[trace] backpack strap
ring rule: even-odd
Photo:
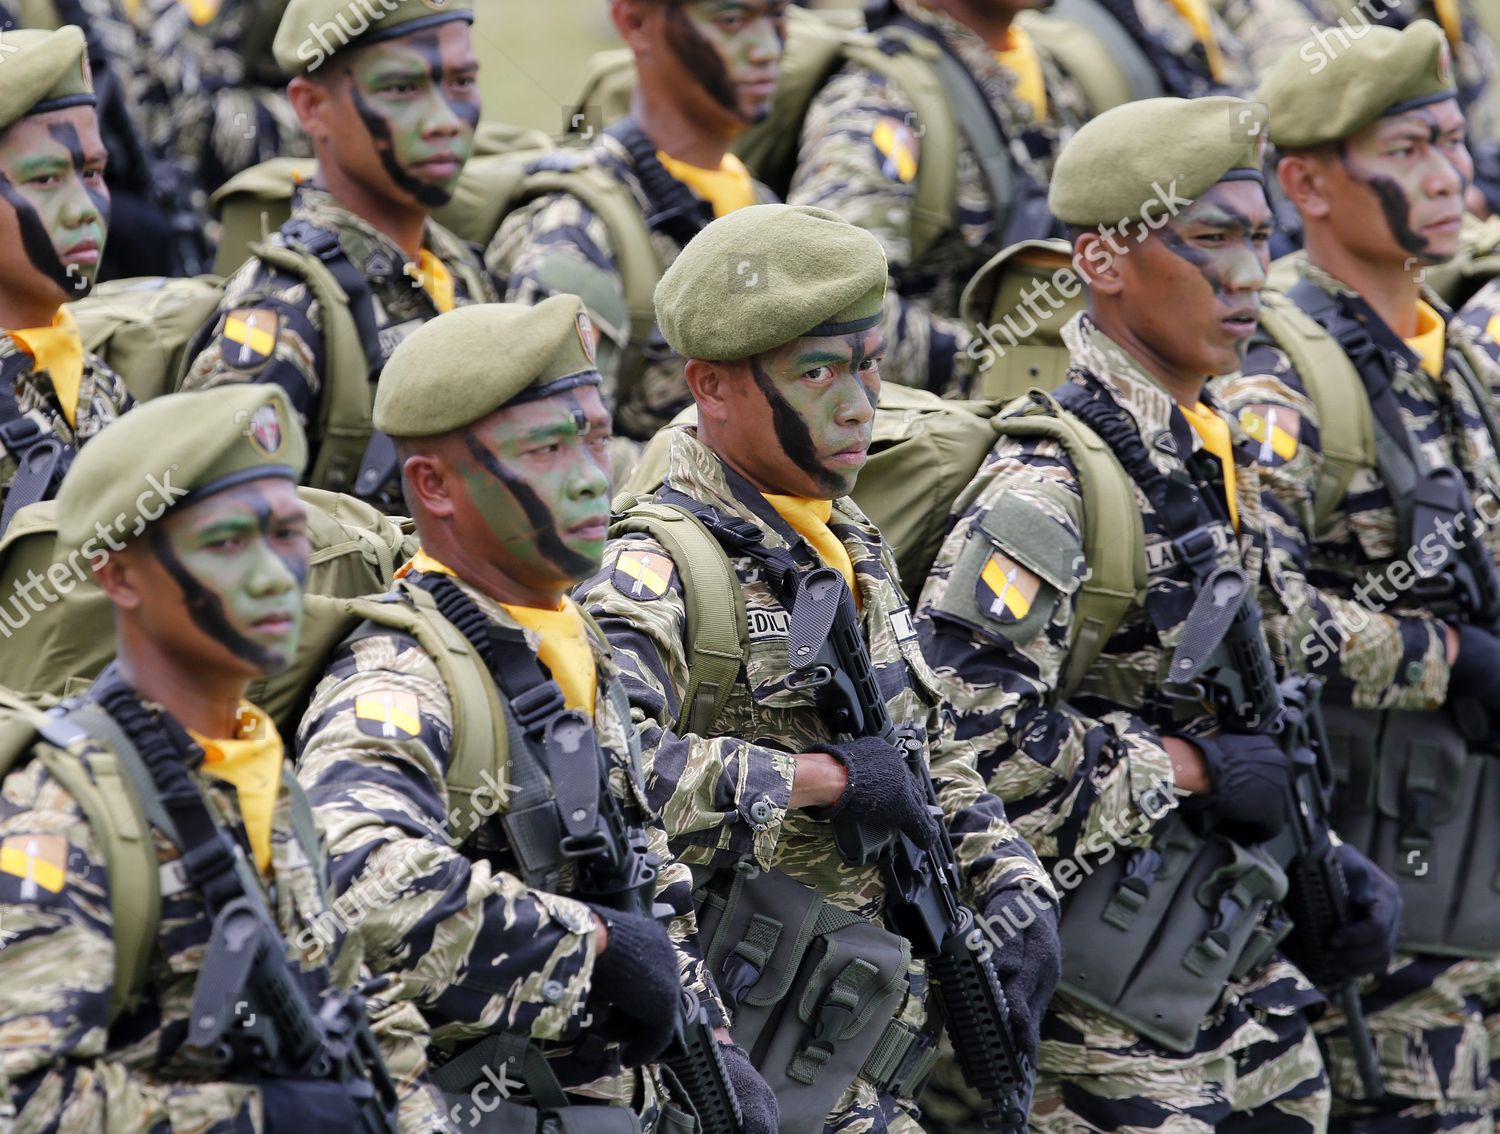
[[[612,540],[628,532],[643,532],[661,544],[673,560],[684,585],[686,616],[685,650],[688,678],[675,727],[679,734],[712,735],[713,724],[725,706],[739,675],[748,647],[748,625],[744,596],[726,553],[701,520],[688,509],[642,497],[613,519],[609,533]]]
[[[1133,604],[1143,604],[1148,586],[1144,531],[1129,477],[1117,457],[1096,431],[1064,409],[1049,395],[1033,389],[1027,406],[994,419],[995,432],[1003,437],[1048,439],[1063,447],[1074,464],[1082,497],[1084,554],[1090,570],[1080,586],[1067,661],[1057,689],[1057,699],[1066,700],[1076,691]],[[961,513],[968,503],[961,497],[954,510]]]
[[[1148,54],[1111,12],[1094,0],[1057,0],[1048,11],[1048,15],[1076,23],[1094,35],[1105,47],[1110,61],[1123,76],[1128,86],[1131,100],[1158,97],[1164,93],[1163,83]],[[1102,112],[1103,107],[1093,107],[1094,114]]]
[[[1289,299],[1275,292],[1262,292],[1260,326],[1287,355],[1318,412],[1323,465],[1314,488],[1314,536],[1323,532],[1330,517],[1345,497],[1355,470],[1376,465],[1375,431],[1369,401],[1356,368],[1337,340]]]
[[[29,363],[29,356],[19,350],[0,361],[0,443],[17,463],[17,469],[6,492],[3,510],[0,514],[0,537],[4,534],[15,514],[23,507],[51,497],[76,455],[76,449],[54,433],[44,431],[34,419],[20,413],[14,398],[14,380]]]
[[[378,356],[378,334],[369,279],[347,259],[335,233],[297,217],[281,229],[289,244],[252,244],[250,252],[271,267],[306,281],[324,316],[325,387],[320,395],[315,435],[320,438],[316,460],[306,483],[335,491],[352,491],[372,439],[373,379],[383,363]]]

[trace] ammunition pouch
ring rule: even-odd
[[[1166,818],[1151,846],[1119,854],[1097,867],[1065,904],[1060,933],[1064,953],[1060,990],[1132,1028],[1171,1051],[1190,1052],[1203,1023],[1231,980],[1247,975],[1267,960],[1290,924],[1273,911],[1288,889],[1284,871],[1263,846],[1244,846],[1219,838],[1204,839],[1194,834],[1179,815]]]
[[[937,1058],[936,1037],[895,1020],[909,990],[910,945],[903,937],[821,898],[815,891],[778,872],[758,872],[744,866],[701,881],[696,894],[699,930],[706,960],[730,1011],[734,1041],[747,1050],[780,1103],[780,1130],[792,1134],[821,1134],[826,1116],[855,1078],[863,1077],[879,1089],[907,1099],[916,1096]]]
[[[1357,847],[1398,882],[1404,905],[1397,945],[1404,950],[1463,957],[1500,957],[1500,922],[1495,917],[1500,880],[1500,759],[1472,750],[1448,713],[1441,711],[1363,711],[1329,705],[1325,715],[1335,781],[1334,824],[1343,839]]]

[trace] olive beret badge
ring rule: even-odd
[[[258,408],[250,418],[247,429],[247,435],[256,449],[266,456],[274,455],[282,447],[282,432],[279,418],[274,405],[267,404]]]

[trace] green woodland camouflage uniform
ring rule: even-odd
[[[656,327],[631,327],[615,247],[606,224],[574,195],[556,193],[542,196],[507,217],[486,253],[487,264],[505,288],[505,301],[532,304],[559,293],[579,294],[602,337],[599,358],[606,402],[612,406],[617,430],[630,438],[645,441],[691,402],[683,375],[683,360],[673,352]],[[661,214],[668,203],[653,200],[642,184],[635,161],[620,140],[607,132],[589,149],[585,160],[620,181],[636,200],[643,219]],[[652,156],[657,171],[697,202],[697,213],[674,220],[678,232],[652,228],[650,239],[662,272],[673,263],[690,237],[714,219],[713,208],[668,174]],[[618,385],[618,362],[625,345],[646,340],[646,367],[622,398]],[[776,196],[758,181],[755,185],[756,203],[775,203]]]
[[[160,924],[140,1006],[107,1025],[114,970],[113,924],[116,916],[139,916],[139,910],[113,911],[103,850],[75,800],[34,761],[5,779],[0,798],[0,857],[29,852],[40,859],[32,879],[0,868],[0,924],[5,929],[0,957],[0,1081],[16,1110],[14,1127],[0,1110],[0,1128],[20,1134],[48,1131],[95,1134],[117,1131],[194,1131],[200,1134],[246,1134],[263,1131],[258,1091],[249,1083],[203,1081],[203,1072],[181,1054],[194,990],[212,926],[200,896],[183,881],[179,848],[152,827],[157,854],[163,865]],[[310,933],[328,915],[315,864],[309,862],[293,832],[290,797],[282,790],[272,817],[270,880],[264,888],[268,907],[304,971],[315,975],[334,955]],[[424,1023],[412,1007],[397,1003],[371,1013],[390,1069],[403,1094],[401,1129],[406,1134],[445,1128],[443,1114],[429,1088],[415,1086],[426,1068]],[[250,852],[234,789],[223,781],[190,768],[190,776],[217,821],[233,833],[248,858]],[[360,976],[358,937],[335,934],[346,946],[333,970],[341,980]],[[96,750],[93,741],[79,741],[78,756]],[[49,865],[56,870],[54,890],[42,872]]]
[[[722,867],[742,861],[784,873],[839,906],[878,921],[885,892],[877,867],[850,867],[838,856],[828,824],[789,806],[795,766],[794,755],[832,739],[808,692],[788,689],[788,617],[754,559],[732,555],[730,564],[744,592],[750,640],[743,670],[710,736],[678,735],[673,729],[686,683],[684,579],[661,546],[646,536],[611,541],[601,573],[576,591],[609,637],[621,665],[640,730],[650,799],[660,810],[679,860]],[[985,792],[974,767],[972,748],[954,739],[952,723],[916,641],[890,550],[877,530],[847,497],[834,500],[830,527],[849,552],[859,587],[871,657],[893,721],[919,729],[957,854],[967,901],[980,910],[1002,890],[1032,879],[1050,891],[1030,850],[1007,821],[999,801]],[[734,497],[719,459],[686,428],[672,434],[667,484],[694,499],[761,528],[767,547],[785,547],[785,542]],[[878,1131],[920,1134],[913,1104],[856,1079],[830,1111],[826,1131],[850,1134]],[[911,991],[895,1018],[917,1029],[926,1020],[924,965],[913,961]],[[643,588],[615,564],[626,553],[649,553],[664,589]]]
[[[393,631],[366,637],[339,649],[299,728],[299,776],[329,837],[335,887],[360,919],[373,969],[399,975],[401,996],[415,998],[432,1025],[434,1045],[450,1053],[497,1029],[543,1040],[564,1088],[620,1105],[641,1107],[649,1130],[661,1091],[655,1076],[634,1068],[621,1074],[616,1045],[588,1057],[573,1049],[589,1028],[589,1000],[595,955],[593,912],[579,900],[527,887],[497,818],[486,818],[469,844],[454,849],[444,823],[455,806],[445,782],[454,718],[452,698],[431,658],[416,641]],[[694,947],[684,943],[696,934],[689,871],[670,860],[663,828],[648,823],[649,849],[663,859],[655,900],[670,904],[676,914],[668,930],[680,946],[685,985],[694,989],[718,1022],[724,1015]],[[599,677],[593,725],[612,762],[611,783],[616,795],[650,815],[643,788],[628,759],[629,722],[616,714],[606,692],[619,675],[606,645],[590,635]],[[519,626],[496,601],[455,579],[491,622],[514,632]],[[375,721],[361,703],[396,706]],[[540,639],[528,628],[525,635],[534,652]],[[504,792],[495,784],[489,800]],[[486,804],[484,789],[473,799]]]
[[[944,544],[919,602],[917,624],[923,647],[957,712],[959,735],[975,744],[983,774],[1050,870],[1108,847],[1148,845],[1173,781],[1172,763],[1158,736],[1212,732],[1218,722],[1201,704],[1178,706],[1161,689],[1195,589],[1167,531],[1138,487],[1133,488],[1145,527],[1149,575],[1146,601],[1157,617],[1134,605],[1068,705],[1052,700],[1066,662],[1077,587],[1085,573],[1078,474],[1065,450],[1049,440],[1003,440],[978,476],[976,496]],[[1080,1129],[1322,1131],[1328,1106],[1328,1085],[1302,1010],[1322,999],[1297,969],[1277,956],[1230,986],[1201,1027],[1194,1051],[1176,1055],[1059,991],[1043,1023],[1032,1131],[1062,1134]],[[1139,428],[1153,461],[1164,473],[1184,467],[1178,453],[1188,426],[1165,391],[1083,314],[1063,329],[1074,366],[1092,372]],[[1219,507],[1218,560],[1243,566],[1258,588],[1274,651],[1280,626],[1308,615],[1306,587],[1273,539],[1267,553],[1267,525],[1255,479],[1243,467],[1237,479],[1238,541]],[[949,591],[949,578],[976,557],[998,554],[1036,568],[1027,612],[995,616],[974,595]],[[1223,471],[1192,434],[1194,454],[1186,466],[1218,502],[1224,499]],[[1027,543],[1005,542],[1007,525],[1033,533]],[[1036,537],[1037,522],[1056,532],[1053,541]],[[1247,438],[1234,430],[1239,455]]]
[[[788,192],[788,203],[826,208],[876,235],[887,253],[893,285],[886,295],[885,329],[888,347],[880,368],[886,379],[943,393],[963,393],[966,380],[953,366],[970,337],[957,318],[961,289],[976,270],[1008,243],[998,228],[989,184],[966,136],[960,132],[955,229],[938,238],[919,263],[913,263],[910,220],[923,133],[907,96],[876,73],[850,63],[825,86],[808,109],[801,138],[799,163]],[[1082,93],[1038,44],[1051,117],[1039,123],[1030,105],[1014,94],[1015,76],[972,31],[952,17],[911,0],[894,0],[901,13],[932,27],[977,81],[1010,144],[1013,162],[1045,190],[1057,152],[1087,114]],[[953,161],[952,154],[935,154],[932,161]],[[892,145],[906,149],[906,156],[892,153]],[[875,139],[891,138],[884,151]]]
[[[324,317],[305,282],[272,269],[253,257],[227,283],[212,341],[192,363],[182,388],[192,390],[239,382],[275,383],[285,389],[311,436],[314,463],[319,402],[325,391]],[[382,363],[414,329],[439,314],[430,296],[406,270],[407,256],[387,237],[317,186],[305,185],[297,190],[290,223],[303,221],[336,234],[344,255],[371,280]],[[484,295],[469,296],[457,263],[477,264],[473,249],[437,223],[428,220],[423,245],[443,262],[454,279],[456,306],[499,299],[487,280]],[[255,328],[272,336],[275,345],[237,329],[253,320]]]
[[[1486,1074],[1493,1052],[1485,1029],[1484,1006],[1500,1004],[1500,961],[1462,960],[1398,953],[1389,973],[1363,998],[1391,1093],[1424,1102],[1402,1113],[1415,1122],[1436,1112],[1441,1120],[1423,1129],[1491,1131]],[[1298,440],[1290,461],[1274,455],[1264,475],[1272,491],[1303,524],[1286,533],[1303,541],[1311,527],[1311,486],[1323,466],[1318,415],[1302,380],[1284,353],[1261,340],[1253,343],[1240,375],[1222,383],[1219,393],[1234,412],[1262,417],[1275,408],[1280,426]],[[1389,663],[1363,683],[1331,680],[1324,698],[1360,708],[1434,709],[1445,703],[1449,678],[1442,623],[1434,616],[1399,600],[1387,612],[1362,615],[1360,635],[1384,653]],[[1500,484],[1500,466],[1478,411],[1463,384],[1449,369],[1440,385],[1433,382],[1402,343],[1373,315],[1367,322],[1379,343],[1401,362],[1393,384],[1404,423],[1433,465],[1458,465],[1472,480]],[[1405,552],[1389,491],[1375,468],[1360,468],[1320,537],[1308,549],[1311,581],[1325,594],[1350,595],[1361,580],[1384,571]],[[1336,1096],[1360,1097],[1357,1076],[1337,1012],[1320,1021]],[[1451,317],[1434,294],[1424,289],[1423,298],[1448,320],[1448,357],[1468,329]],[[1304,278],[1333,295],[1354,295],[1330,276],[1303,265]],[[1491,551],[1500,554],[1500,534],[1488,529]],[[1455,438],[1462,436],[1463,450],[1455,452]]]
[[[63,413],[48,373],[32,370],[31,355],[0,331],[0,423],[15,412],[35,422],[44,435],[54,435],[71,446],[78,447],[135,404],[121,378],[91,352],[85,351],[83,375],[79,389],[74,423],[70,424]],[[0,436],[0,504],[17,471],[17,462]]]

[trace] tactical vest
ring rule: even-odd
[[[158,859],[150,828],[155,827],[180,848],[187,849],[148,768],[125,729],[97,703],[72,700],[46,712],[37,703],[0,689],[0,780],[32,757],[76,800],[104,854],[113,911],[114,977],[111,987],[109,1021],[140,1008],[160,924],[163,864]],[[291,797],[293,834],[308,861],[317,865],[326,905],[328,886],[325,860],[310,806],[287,762],[282,771],[282,788]],[[239,861],[240,886],[260,888],[247,861]]]
[[[1332,761],[1337,783],[1335,821],[1338,832],[1397,880],[1404,900],[1398,944],[1403,949],[1453,956],[1500,956],[1500,930],[1493,913],[1500,894],[1500,835],[1492,818],[1500,812],[1500,766],[1485,744],[1476,749],[1451,711],[1361,710],[1329,705],[1325,712]],[[1362,385],[1336,412],[1369,422],[1372,452],[1362,467],[1374,467],[1391,496],[1400,533],[1409,549],[1421,543],[1423,485],[1434,472],[1405,429],[1391,384],[1388,358],[1363,325],[1344,313],[1336,298],[1304,280],[1289,295],[1341,350]],[[1446,354],[1479,409],[1493,444],[1500,445],[1500,430],[1483,381],[1481,357],[1466,340]],[[1342,488],[1327,512],[1319,511],[1323,520],[1343,498]]]

